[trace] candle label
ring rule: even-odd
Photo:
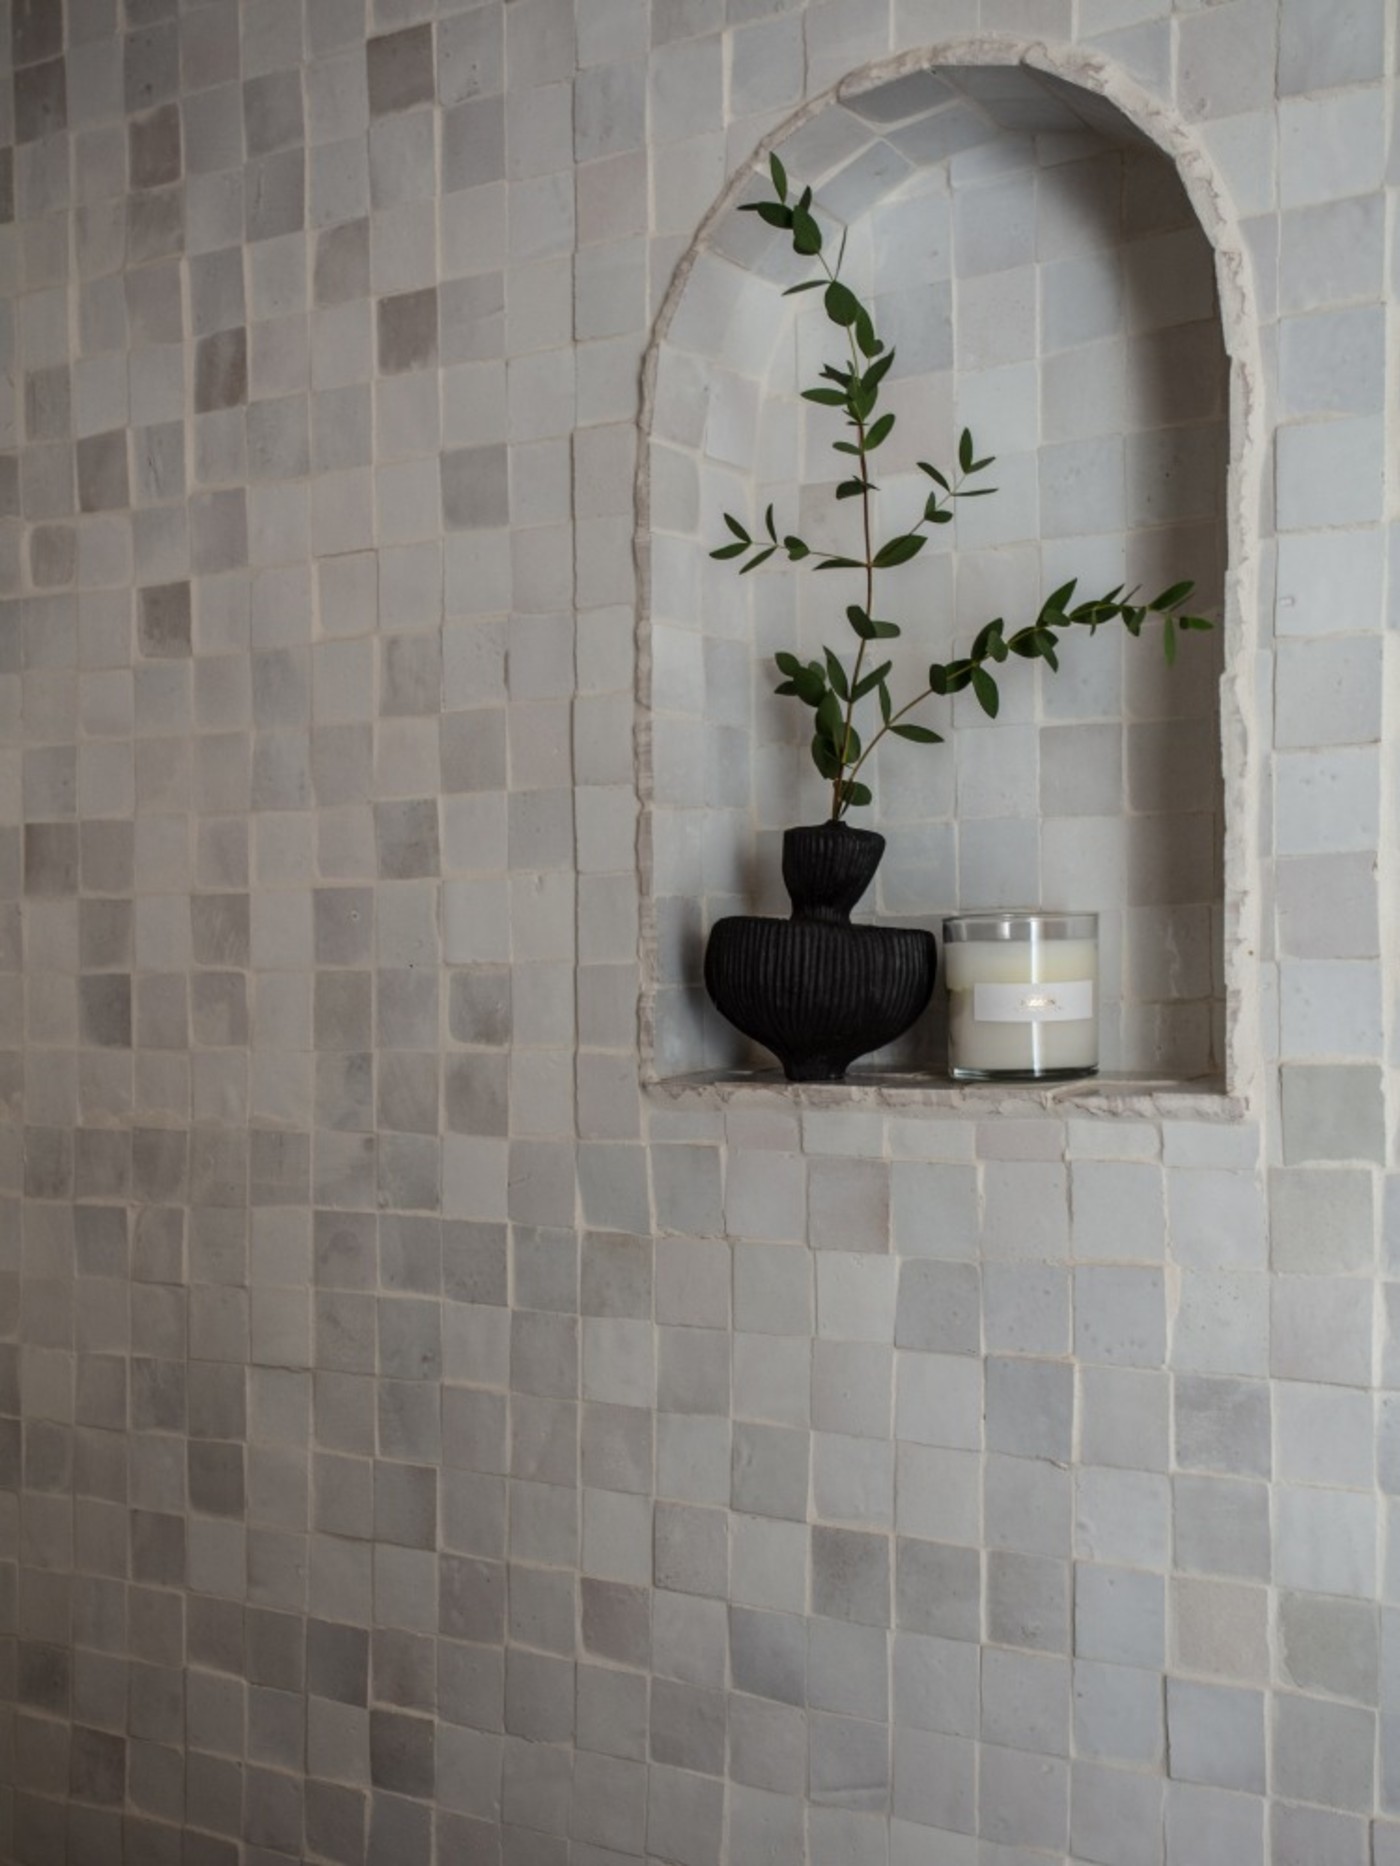
[[[973,988],[973,1016],[977,1022],[1022,1024],[1082,1021],[1094,1017],[1094,984],[1092,980],[1073,980],[1028,984],[976,983]]]

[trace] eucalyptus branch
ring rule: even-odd
[[[1007,636],[1001,617],[982,627],[965,658],[930,665],[927,685],[896,710],[888,688],[889,660],[867,672],[870,643],[899,637],[902,628],[875,615],[876,573],[911,561],[928,544],[929,528],[953,522],[959,500],[990,495],[996,488],[967,484],[993,464],[991,455],[979,459],[970,429],[960,432],[954,477],[925,459],[917,467],[933,484],[913,525],[876,545],[871,457],[894,429],[894,413],[876,414],[882,384],[894,361],[894,352],[878,337],[869,309],[841,278],[844,238],[834,266],[825,254],[809,187],[793,200],[782,162],[772,154],[769,165],[774,198],[743,204],[770,225],[790,234],[797,255],[817,260],[821,275],[789,287],[786,295],[821,289],[826,316],[845,336],[849,367],[823,366],[818,383],[800,392],[805,401],[843,411],[855,438],[834,440],[833,450],[855,462],[853,474],[838,482],[835,497],[861,500],[863,556],[814,550],[797,534],[779,535],[771,503],[764,516],[765,538],[755,539],[738,517],[723,514],[732,539],[710,552],[716,560],[744,559],[739,573],[753,572],[782,549],[792,563],[812,558],[814,569],[862,572],[864,603],[847,605],[845,614],[859,642],[851,672],[829,646],[820,659],[804,663],[792,652],[777,653],[778,694],[798,698],[814,712],[811,754],[817,770],[831,785],[833,822],[873,799],[860,774],[877,745],[889,734],[923,743],[942,743],[941,734],[906,719],[924,700],[971,689],[986,715],[997,717],[1000,691],[991,667],[1014,657],[1041,661],[1057,672],[1057,632],[1079,624],[1093,632],[1117,620],[1136,638],[1151,615],[1162,619],[1165,659],[1174,662],[1179,632],[1211,629],[1210,620],[1182,612],[1194,585],[1177,582],[1146,604],[1120,587],[1070,609],[1077,580],[1072,579],[1045,600],[1036,619]],[[856,708],[873,693],[878,701],[882,724],[865,745],[856,727]]]
[[[874,585],[872,510],[866,422],[864,415],[858,412],[851,417],[856,427],[864,551],[866,609],[873,607]],[[854,726],[855,695],[859,688],[868,641],[861,639],[848,689],[848,696],[841,737],[840,752],[843,770],[851,761]],[[859,371],[860,360],[854,325],[847,326],[847,340],[853,379]],[[838,820],[842,812],[841,779],[839,775],[833,781],[832,820]],[[831,283],[839,283],[840,257],[835,269],[831,268],[822,255],[822,263]]]
[[[914,738],[923,743],[944,743],[943,735],[924,727],[901,727],[899,722],[934,694],[934,689],[930,686],[921,691],[891,715],[865,747],[860,757],[851,768],[850,781],[854,782],[860,770],[883,739],[892,732],[901,737]]]

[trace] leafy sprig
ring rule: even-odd
[[[826,317],[846,338],[847,360],[822,366],[818,382],[802,392],[803,400],[844,413],[848,434],[831,445],[850,465],[834,490],[837,501],[860,500],[863,551],[859,557],[815,549],[794,532],[780,535],[770,503],[758,538],[732,513],[723,515],[731,537],[710,553],[714,559],[738,561],[739,574],[749,574],[781,552],[793,563],[809,560],[817,571],[848,570],[863,573],[865,601],[846,605],[846,618],[859,643],[851,669],[826,645],[821,659],[804,662],[788,651],[776,655],[780,695],[795,697],[814,712],[811,755],[818,771],[832,786],[831,821],[873,800],[859,774],[877,745],[888,735],[923,744],[942,743],[942,734],[907,717],[927,700],[970,689],[987,717],[996,718],[1001,701],[993,669],[1013,657],[1041,661],[1056,672],[1062,631],[1119,623],[1136,638],[1150,617],[1161,617],[1166,661],[1174,663],[1179,632],[1210,630],[1211,621],[1183,610],[1195,585],[1177,582],[1146,603],[1121,586],[1070,608],[1078,581],[1072,578],[1045,600],[1036,619],[1008,634],[1002,617],[980,629],[967,656],[929,666],[927,685],[897,708],[888,685],[892,662],[865,667],[871,643],[897,639],[902,628],[875,614],[875,574],[910,562],[924,549],[933,528],[953,522],[957,501],[994,494],[996,487],[967,484],[994,464],[994,456],[979,457],[970,429],[961,430],[953,474],[925,460],[917,464],[930,483],[920,518],[911,528],[876,541],[871,460],[895,428],[895,413],[879,410],[881,390],[896,355],[878,336],[870,311],[840,275],[845,238],[833,263],[827,258],[810,186],[793,199],[784,166],[775,153],[769,160],[774,197],[742,205],[790,236],[797,255],[817,260],[821,275],[789,287],[785,296],[821,290]],[[881,724],[865,742],[855,724],[855,708],[872,696],[877,700]]]

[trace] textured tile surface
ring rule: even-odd
[[[1379,7],[1254,0],[1166,14],[1156,0],[599,1],[9,0],[0,21],[0,1475],[11,1785],[0,1799],[0,1856],[32,1866],[95,1862],[735,1866],[1249,1866],[1400,1861],[1393,1614],[1400,1473],[1394,1167],[1387,538],[1386,73]],[[658,350],[648,434],[637,429],[642,362],[672,276],[731,173],[803,100],[867,61],[982,30],[1083,44],[1131,73],[1214,161],[1261,315],[1247,400],[1277,422],[1269,498],[1233,507],[1240,639],[1196,641],[1168,677],[1148,644],[1075,643],[1057,683],[1009,680],[998,726],[948,706],[949,745],[880,762],[887,858],[875,910],[916,920],[1028,891],[1102,906],[1106,1055],[1187,1075],[1243,1028],[1268,1084],[1249,1122],[795,1104],[779,1093],[669,1101],[638,1090],[639,940],[655,940],[662,1074],[724,1054],[697,987],[705,915],[775,898],[777,831],[818,808],[759,661],[826,639],[822,584],[765,572],[739,586],[706,558],[725,508],[829,526],[827,432],[797,398],[821,347],[752,216],[707,233]],[[918,468],[967,422],[998,456],[1001,491],[891,590],[939,657],[991,613],[1021,619],[1060,581],[1225,584],[1226,385],[1209,246],[1168,157],[1074,116],[1065,87],[972,68],[958,91],[920,69],[811,117],[783,147],[850,229],[849,264],[897,345],[902,417],[882,459],[891,509],[917,511]],[[1258,1030],[1225,995],[1218,670],[1248,690],[1255,808],[1243,830]],[[649,489],[650,854],[637,863],[635,486],[641,459]]]

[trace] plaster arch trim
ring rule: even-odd
[[[716,249],[716,233],[765,168],[769,156],[823,114],[905,78],[927,73],[1021,68],[1071,87],[1110,110],[1171,160],[1214,258],[1222,341],[1229,367],[1223,614],[1224,662],[1219,699],[1224,788],[1224,950],[1226,1017],[1223,1095],[1103,1096],[1101,1112],[1242,1118],[1262,1112],[1263,1079],[1257,963],[1260,950],[1260,853],[1258,838],[1264,720],[1256,695],[1263,483],[1267,446],[1259,317],[1244,238],[1224,179],[1198,133],[1167,103],[1098,51],[1006,35],[979,35],[939,42],[864,65],[808,100],[769,131],[732,173],[679,261],[656,319],[643,361],[635,496],[637,596],[635,770],[639,796],[638,865],[641,898],[639,1029],[642,1086],[667,1101],[688,1090],[665,1079],[656,1068],[657,931],[654,888],[654,750],[652,726],[651,450],[661,398],[659,367],[698,261]],[[841,1088],[834,1094],[888,1099],[881,1091]]]

